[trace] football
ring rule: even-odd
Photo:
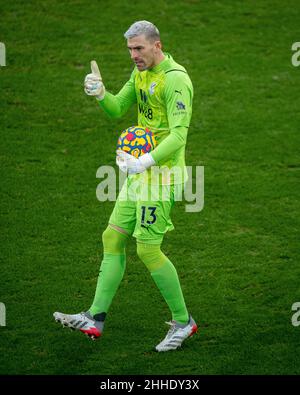
[[[152,151],[156,146],[156,142],[155,137],[151,130],[145,127],[141,126],[132,126],[122,131],[117,143],[117,149],[121,149],[129,154],[130,154],[137,158],[143,155]]]

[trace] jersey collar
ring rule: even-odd
[[[166,70],[170,68],[170,64],[173,59],[171,55],[169,53],[165,52],[164,51],[165,58],[158,64],[152,68],[147,71],[158,73],[161,71],[162,71]]]

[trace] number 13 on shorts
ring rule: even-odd
[[[164,234],[169,230],[175,229],[170,218],[170,213],[172,204],[169,202],[161,202],[161,201],[154,205],[153,202],[149,202],[149,206],[146,202],[141,202],[141,204],[138,204],[136,213],[137,215],[137,219],[135,229],[133,235],[135,237],[141,242],[148,242],[152,244],[160,244],[163,240]]]
[[[151,225],[155,223],[157,219],[155,212],[157,208],[155,207],[151,207],[141,206],[141,225],[143,226]],[[148,218],[150,219],[147,219]]]

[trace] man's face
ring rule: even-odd
[[[127,40],[127,46],[129,50],[132,59],[136,65],[139,71],[142,71],[154,67],[156,63],[156,58],[161,48],[161,44],[160,41],[150,41],[146,39],[144,35],[140,35]]]

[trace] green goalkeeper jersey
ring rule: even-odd
[[[157,144],[156,148],[150,153],[156,163],[155,169],[151,168],[145,172],[134,176],[143,182],[149,182],[163,184],[183,183],[187,178],[185,166],[185,150],[188,128],[190,123],[192,112],[193,86],[185,68],[174,61],[170,54],[164,53],[165,59],[154,67],[144,71],[139,71],[135,67],[130,78],[117,95],[107,92],[103,100],[99,102],[101,106],[107,114],[113,117],[119,117],[126,113],[133,103],[137,103],[138,117],[138,126],[148,127],[154,134]]]

